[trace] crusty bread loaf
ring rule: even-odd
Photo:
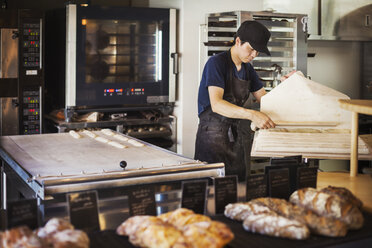
[[[261,205],[273,211],[279,215],[291,219],[296,220],[305,225],[309,228],[312,233],[325,236],[336,237],[341,237],[346,235],[347,231],[346,224],[338,220],[329,217],[321,216],[309,210],[294,204],[283,199],[273,198],[265,197],[267,198],[257,198],[251,201],[252,204]]]
[[[282,237],[292,239],[296,239],[300,240],[305,239],[309,237],[310,233],[309,229],[303,224],[295,220],[291,220],[287,218],[277,215],[269,213],[260,213],[262,214],[248,215],[243,222],[243,226],[245,230],[266,235],[278,237]]]
[[[260,204],[255,204],[251,202],[238,202],[240,203],[235,203],[226,205],[225,208],[224,215],[229,218],[235,220],[239,221],[243,221],[246,217],[246,216],[255,214],[264,213],[268,213],[272,211],[267,207]]]
[[[338,196],[319,191],[313,188],[304,188],[296,191],[290,196],[290,201],[293,203],[309,209],[322,216],[332,217],[337,219],[345,223],[349,229],[360,229],[363,225],[364,219],[362,214],[360,210],[355,206],[349,202],[342,201]]]
[[[223,223],[215,221],[203,221],[201,222],[197,222],[190,224],[186,225],[183,229],[183,233],[185,237],[193,248],[218,248],[223,247],[233,239],[234,235],[228,227]]]
[[[350,203],[359,208],[361,208],[363,205],[362,201],[358,198],[350,191],[346,188],[342,187],[328,186],[328,187],[321,189],[321,192],[327,193],[332,195],[336,195],[340,197],[342,200]]]
[[[117,233],[120,235],[128,235],[131,243],[137,246],[143,247],[154,248],[169,248],[173,247],[182,248],[186,248],[191,247],[187,242],[181,231],[174,227],[173,225],[166,223],[159,218],[152,216],[135,216],[128,219],[120,225],[117,229]]]
[[[32,232],[32,230],[25,226],[19,226],[6,231],[0,234],[0,247],[3,248],[41,248],[45,247],[45,246],[42,241],[37,235]]]

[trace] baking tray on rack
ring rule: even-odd
[[[332,238],[314,235],[311,235],[309,239],[305,240],[294,240],[272,237],[251,233],[244,230],[241,222],[231,220],[223,216],[218,216],[212,217],[213,219],[224,223],[228,225],[234,234],[235,236],[234,240],[229,243],[225,248],[241,248],[245,247],[254,248],[269,248],[276,247],[295,248],[299,247],[304,248],[333,247],[356,247],[360,248],[365,247],[370,247],[372,240],[372,213],[364,212],[365,222],[363,228],[359,230],[349,231],[345,237],[337,238]],[[128,237],[126,237],[117,235],[113,229],[89,234],[91,242],[91,248],[117,248],[121,247],[132,248],[136,247],[129,242]]]

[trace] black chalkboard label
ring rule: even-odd
[[[284,165],[282,164],[289,165],[300,165],[302,162],[302,155],[297,155],[295,156],[290,156],[282,157],[278,158],[274,157],[270,159],[270,165]]]
[[[297,176],[297,187],[298,189],[308,187],[316,188],[317,184],[317,172],[318,168],[314,167],[299,167],[297,171],[298,175]]]
[[[252,175],[247,178],[246,193],[246,200],[249,201],[256,198],[262,197],[266,197],[268,196],[267,187],[267,175],[263,174],[258,174],[260,175]]]
[[[268,166],[265,167],[265,174],[269,174],[267,173],[271,170],[275,170],[279,169],[288,168],[289,172],[289,178],[290,194],[297,190],[297,169],[299,166],[300,165],[295,162],[291,162],[287,164],[283,163],[284,164],[276,164]]]
[[[15,226],[25,225],[32,229],[36,229],[38,226],[38,216],[37,203],[37,199],[27,199],[25,200],[13,201],[9,201],[7,204],[7,224],[8,228],[17,227]]]
[[[220,177],[214,178],[214,185],[215,207],[215,213],[218,214],[223,214],[225,209],[225,206],[230,203],[236,203],[237,201],[237,176],[226,176],[224,177]]]
[[[269,196],[272,197],[279,198],[288,199],[290,195],[289,176],[289,170],[288,168],[284,168],[282,169],[275,169],[269,170],[268,177],[268,186]]]
[[[87,192],[71,193],[67,195],[68,207],[69,214],[70,218],[70,222],[73,224],[76,229],[81,229],[87,232],[99,231],[100,227],[98,215],[97,191],[89,191]]]
[[[182,208],[186,208],[194,211],[195,213],[204,214],[206,206],[206,198],[208,181],[206,180],[195,180],[197,181],[192,181],[182,182],[182,193],[181,206]]]
[[[128,196],[129,198],[129,211],[131,216],[140,215],[156,215],[156,211],[155,192],[154,186],[149,185],[147,186],[143,186],[139,187],[129,190]]]

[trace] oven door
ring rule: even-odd
[[[175,49],[173,35],[175,26],[171,20],[173,10],[167,9],[135,8],[124,8],[82,7],[74,5],[67,5],[67,48],[66,53],[67,57],[66,72],[66,106],[93,106],[142,105],[164,103],[174,101],[174,81],[170,72],[170,65],[171,51]]]

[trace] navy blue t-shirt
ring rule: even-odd
[[[225,84],[229,77],[229,65],[228,61],[230,54],[228,51],[226,51],[210,57],[205,66],[203,72],[202,77],[199,88],[198,99],[198,116],[210,106],[210,102],[208,90],[208,86],[216,86],[225,89]],[[238,78],[244,80],[251,79],[251,91],[254,92],[261,89],[263,85],[253,67],[250,63],[245,63],[246,67],[242,62],[241,70],[238,72],[234,63],[232,63],[233,71],[233,75]],[[246,72],[246,68],[248,69],[248,73]]]

